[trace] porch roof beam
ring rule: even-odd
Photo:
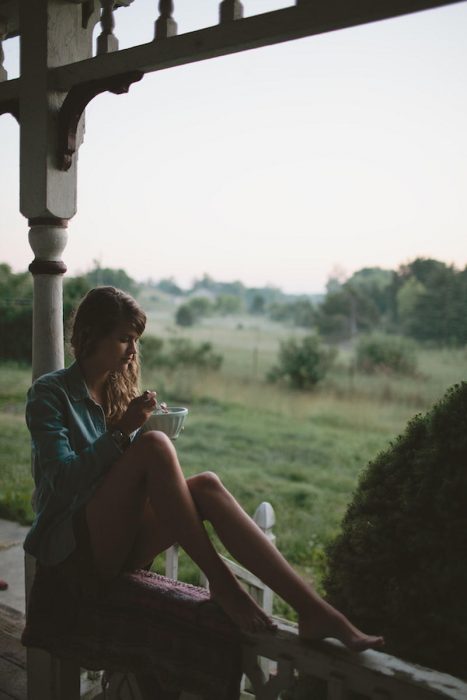
[[[20,78],[12,79],[0,82],[0,104],[10,102],[19,99],[20,89]]]
[[[75,85],[136,70],[146,73],[242,51],[309,36],[460,2],[466,0],[335,0],[331,3],[327,0],[299,0],[299,5],[245,18],[184,34],[178,35],[162,41],[156,41],[51,69],[49,73],[49,88],[57,90],[68,90]]]

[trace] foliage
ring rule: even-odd
[[[419,258],[401,267],[395,276],[394,285],[396,316],[395,321],[403,333],[420,341],[426,341],[442,344],[462,345],[467,343],[467,320],[465,312],[467,305],[467,268],[459,272],[453,267],[436,260]]]
[[[377,267],[371,268],[363,268],[354,273],[348,280],[348,284],[355,289],[358,289],[373,301],[380,315],[383,316],[391,311],[392,307],[391,288],[393,280],[394,274],[393,270],[384,269]]]
[[[276,321],[289,322],[298,327],[312,328],[315,322],[315,309],[313,304],[307,299],[299,299],[292,302],[276,302],[270,305],[269,310],[269,314],[272,319]]]
[[[345,281],[331,280],[324,301],[318,308],[316,321],[319,332],[328,340],[337,342],[349,339],[362,332],[377,331],[402,334],[423,342],[461,346],[467,343],[467,317],[465,310],[467,303],[467,268],[460,271],[437,260],[418,258],[394,271],[377,268],[362,268]]]
[[[376,325],[379,315],[378,309],[370,294],[361,285],[355,285],[348,281],[340,289],[328,293],[323,302],[318,308],[316,316],[316,322],[319,332],[330,341],[340,341],[352,338],[360,331],[368,331]]]
[[[216,281],[209,275],[205,273],[201,279],[194,281],[191,291],[195,293],[200,291],[209,292],[214,295],[223,294],[237,296],[244,296],[245,288],[242,282],[238,281],[224,283]]]
[[[0,263],[0,297],[3,305],[9,302],[23,301],[32,299],[32,277],[28,272],[18,273],[13,273],[10,266],[4,263]]]
[[[148,368],[154,368],[163,363],[163,354],[164,340],[148,333],[145,333],[140,340],[140,348],[139,352],[141,359],[143,365]]]
[[[139,289],[138,283],[129,276],[124,269],[102,268],[97,260],[95,262],[95,267],[85,275],[91,289],[92,288],[98,286],[113,286],[122,290],[135,297],[138,295]]]
[[[31,363],[32,359],[32,299],[28,303],[25,299],[24,303],[18,302],[11,303],[0,308],[0,359],[11,359],[23,362]]]
[[[268,375],[270,382],[285,378],[291,387],[297,389],[310,389],[323,379],[335,358],[336,353],[334,349],[326,348],[322,345],[318,336],[309,334],[300,340],[292,339],[282,342],[280,348],[278,365],[272,368]]]
[[[214,312],[224,316],[226,315],[235,314],[240,312],[242,308],[242,302],[241,298],[232,294],[221,294],[217,296],[214,307]]]
[[[373,335],[363,336],[359,338],[356,348],[356,365],[359,370],[368,373],[378,372],[411,375],[415,374],[417,364],[414,343],[408,339],[398,336],[371,334]]]
[[[86,275],[66,278],[65,277],[63,289],[63,308],[65,323],[65,325],[68,325],[73,313],[86,293],[93,287]]]
[[[196,316],[192,308],[189,304],[181,304],[178,308],[176,312],[175,319],[177,324],[183,327],[188,327],[194,325],[196,320]]]
[[[149,369],[161,367],[167,368],[173,370],[185,367],[191,367],[214,370],[220,369],[223,359],[221,355],[214,352],[211,343],[205,342],[196,344],[188,339],[182,338],[169,338],[169,347],[167,350],[165,342],[161,339],[151,335],[144,335],[141,341],[141,350],[143,365]]]
[[[0,263],[0,359],[7,359],[30,363],[32,355],[32,303],[33,289],[32,278],[29,273],[13,273],[8,265]],[[138,285],[122,270],[114,270],[97,267],[84,275],[64,279],[63,294],[63,311],[65,327],[69,325],[70,319],[73,311],[87,291],[97,284],[107,284],[117,286],[133,294],[137,293]]]
[[[465,507],[467,492],[467,382],[453,387],[429,413],[415,417],[394,444],[370,463],[360,482],[342,524],[342,531],[329,548],[329,574],[325,584],[331,601],[365,629],[385,634],[388,652],[458,675],[466,674],[464,652],[467,642],[467,608],[465,604],[465,591],[467,587],[467,513]]]
[[[177,324],[183,326],[189,326],[193,325],[202,318],[211,314],[215,308],[212,301],[204,296],[196,296],[178,307],[175,318]]]
[[[255,293],[251,299],[248,309],[251,314],[261,315],[264,314],[266,305],[264,296],[259,293]]]
[[[13,273],[9,265],[0,263],[0,359],[12,359],[23,362],[31,363],[32,351],[32,279],[29,273]]]
[[[183,295],[183,290],[178,286],[173,277],[168,277],[170,278],[165,278],[160,280],[155,286],[161,291],[174,296],[179,296]]]

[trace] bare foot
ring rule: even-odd
[[[304,641],[314,641],[328,637],[332,637],[339,640],[352,651],[359,652],[369,649],[381,649],[385,643],[383,637],[377,636],[367,635],[351,624],[349,620],[341,613],[328,604],[323,601],[324,605],[320,606],[309,614],[303,615],[299,617],[299,637]]]
[[[265,612],[259,605],[238,583],[227,588],[213,590],[211,585],[212,599],[216,601],[235,624],[244,632],[258,632],[277,629],[277,627]]]

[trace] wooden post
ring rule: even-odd
[[[118,50],[119,46],[117,37],[113,33],[115,25],[114,14],[114,10],[115,0],[100,0],[102,8],[101,15],[101,26],[102,30],[97,39],[97,54],[103,54],[112,52]]]
[[[257,508],[254,514],[253,518],[256,523],[273,545],[276,543],[276,537],[273,532],[273,528],[276,522],[274,510],[271,504],[267,502],[262,502]],[[270,588],[265,586],[257,600],[268,615],[272,615],[274,593]]]
[[[221,24],[237,20],[243,18],[243,6],[240,0],[224,0],[220,3],[219,10],[219,19]]]
[[[166,577],[174,580],[178,580],[179,547],[178,544],[175,544],[166,550],[165,555],[165,575]]]
[[[50,68],[87,58],[92,55],[92,38],[93,22],[83,29],[81,5],[54,0],[29,0],[20,4],[21,64],[20,118],[20,210],[30,223],[29,241],[35,257],[29,268],[34,277],[33,327],[33,378],[62,367],[64,363],[63,315],[62,302],[62,279],[66,268],[61,258],[67,239],[67,222],[76,213],[76,157],[68,171],[64,172],[57,169],[58,113],[67,93],[54,90],[49,86],[48,72]],[[78,700],[80,693],[80,677],[78,664],[62,661],[41,650],[27,649],[28,700]],[[29,591],[34,575],[34,559],[27,557],[25,563],[25,580]]]
[[[160,15],[155,23],[155,40],[167,39],[177,34],[177,24],[173,17],[174,5],[173,0],[159,0],[159,9]]]

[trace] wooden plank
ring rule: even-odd
[[[175,36],[162,41],[156,41],[88,59],[50,70],[49,86],[58,90],[66,90],[80,83],[126,73],[132,70],[151,72],[198,61],[348,27],[465,1],[465,0],[336,0],[331,3],[327,0],[300,0],[298,5]]]
[[[26,651],[20,642],[20,637],[24,624],[24,616],[21,612],[0,604],[0,700],[4,698],[11,700],[26,700],[27,683],[26,678]]]
[[[327,700],[346,700],[346,686],[345,681],[343,677],[332,673],[328,681],[328,693]]]
[[[25,700],[27,687],[26,684],[26,673],[24,668],[20,668],[13,664],[6,661],[2,658],[0,658],[0,688],[1,692],[5,693],[8,698],[16,700]]]

